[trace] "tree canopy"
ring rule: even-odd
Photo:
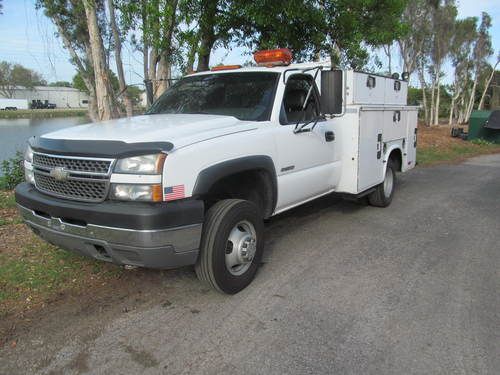
[[[19,64],[14,64],[4,61],[0,61],[0,93],[9,99],[14,95],[14,90],[18,87],[23,87],[31,89],[39,85],[46,85],[46,82],[40,74]]]

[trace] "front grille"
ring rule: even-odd
[[[62,167],[69,171],[104,174],[108,174],[111,164],[111,160],[102,160],[87,158],[69,158],[35,153],[33,156],[33,162],[34,166],[46,169],[51,169],[55,167]]]
[[[33,160],[35,183],[36,188],[42,192],[62,198],[91,202],[99,202],[105,200],[107,196],[109,188],[109,181],[113,160],[109,159],[102,159],[79,157],[63,157],[63,156],[34,153]],[[55,172],[63,172],[63,177],[54,173],[52,176],[50,172],[57,168],[61,170]]]
[[[103,180],[100,181],[92,180],[85,181],[84,179],[71,179],[64,181],[59,181],[50,176],[35,171],[35,183],[38,190],[64,198],[86,201],[95,202],[103,201],[106,197],[108,190],[108,180]]]

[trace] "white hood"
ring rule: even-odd
[[[128,143],[151,142],[172,142],[175,149],[205,140],[226,135],[255,129],[255,123],[242,121],[230,116],[198,114],[160,114],[158,115],[145,115],[128,118],[124,118],[66,128],[61,130],[43,135],[42,138],[57,139],[86,140],[101,140],[122,141]]]

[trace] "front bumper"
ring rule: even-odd
[[[130,202],[116,202],[88,203],[76,202],[50,197],[39,192],[29,184],[23,183],[16,188],[16,200],[21,214],[26,224],[32,228],[34,232],[47,241],[62,248],[87,256],[121,265],[132,265],[151,268],[173,268],[194,264],[197,258],[201,235],[204,209],[203,202],[190,200],[161,204]]]

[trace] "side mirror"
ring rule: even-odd
[[[321,72],[321,113],[327,115],[342,115],[344,112],[344,95],[343,70],[326,70]]]

